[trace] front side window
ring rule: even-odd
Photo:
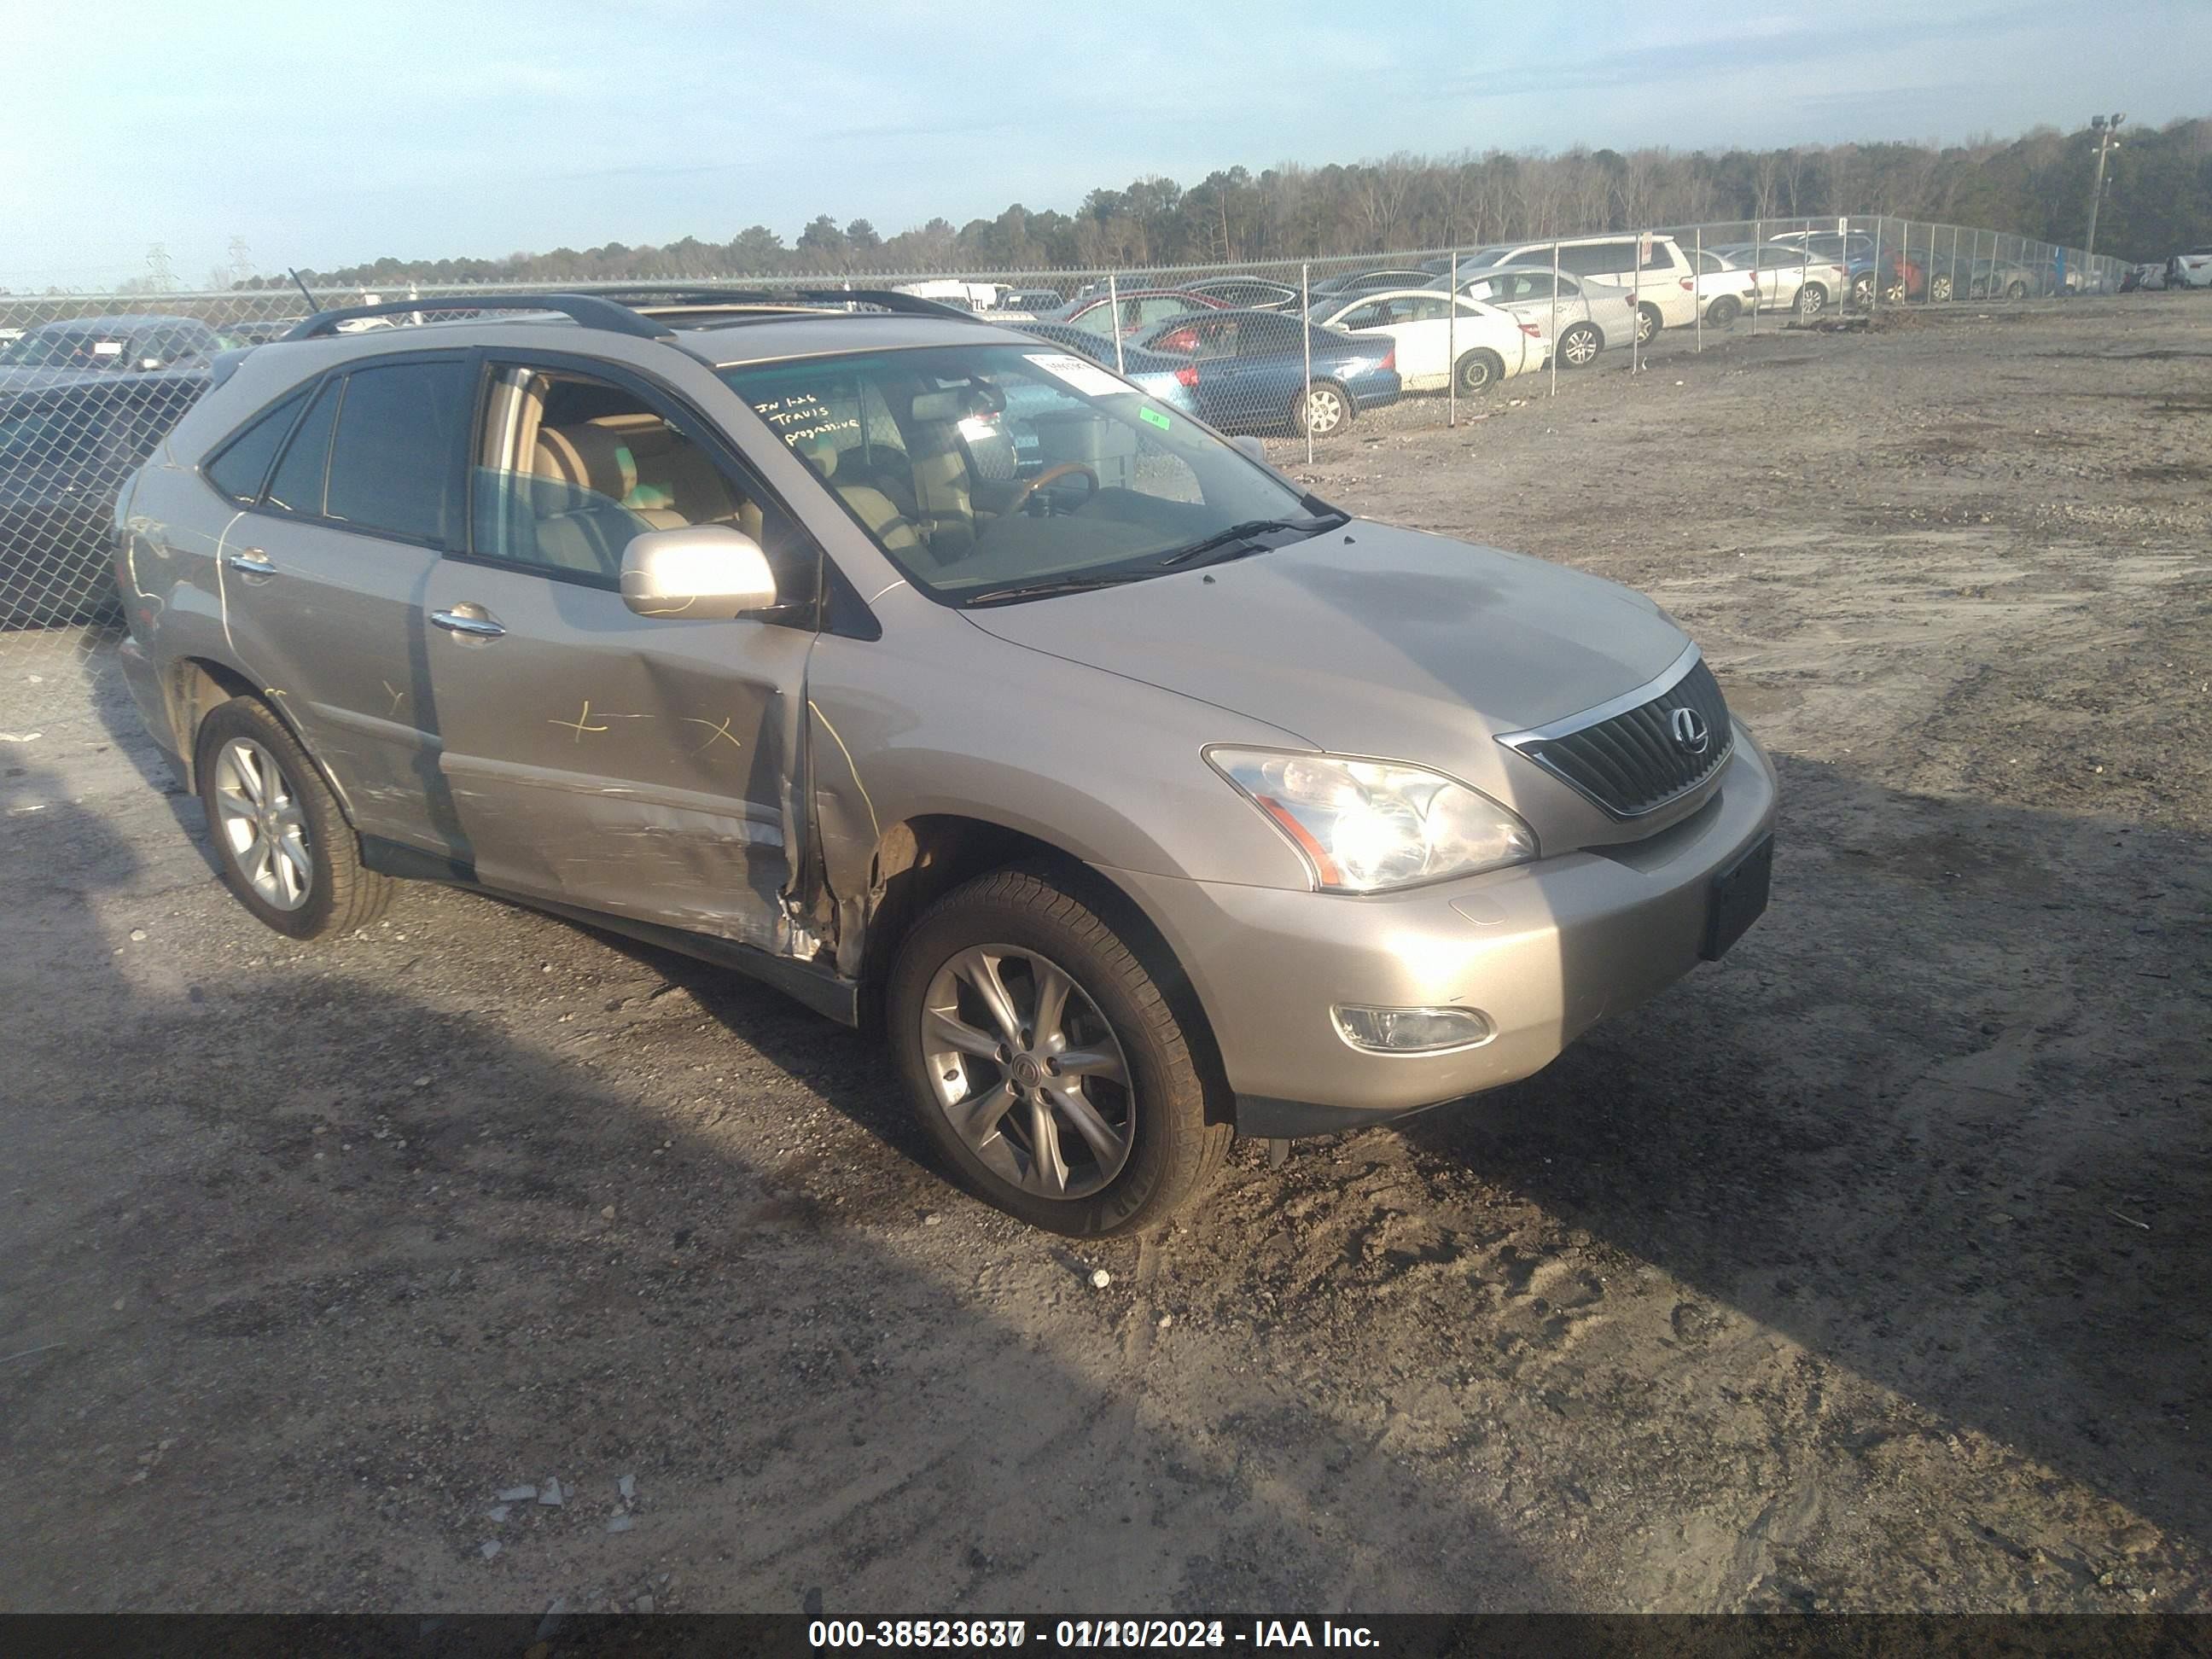
[[[756,483],[730,468],[692,431],[689,419],[609,381],[566,370],[503,364],[496,367],[477,451],[471,547],[475,554],[612,587],[617,585],[623,554],[631,538],[647,531],[720,525],[750,537],[765,552],[787,603],[811,594],[815,581],[816,549]]]
[[[357,528],[444,546],[459,543],[463,484],[460,463],[475,386],[467,360],[451,358],[357,368],[346,377],[330,460],[325,514]]]
[[[721,374],[917,587],[948,604],[997,603],[1105,582],[1140,580],[1214,553],[1207,541],[1231,531],[1270,537],[1316,533],[1318,504],[1221,440],[1079,356],[1039,345],[976,344],[854,355],[723,369]],[[1255,523],[1291,526],[1281,532],[1252,532]]]

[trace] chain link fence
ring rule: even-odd
[[[1556,394],[1577,375],[1639,372],[1648,362],[1746,337],[1905,307],[2015,304],[2121,289],[2124,264],[2000,232],[1875,216],[1829,216],[1661,227],[1480,247],[1403,250],[1304,261],[1079,270],[921,272],[564,287],[711,317],[711,307],[750,303],[866,304],[869,291],[925,300],[1032,333],[1043,346],[1115,370],[1154,399],[1231,433],[1286,441],[1310,457],[1395,404],[1399,424],[1449,423],[1497,395]],[[467,313],[457,301],[544,289],[496,287],[317,291],[264,286],[204,293],[0,296],[0,738],[39,718],[42,707],[83,706],[82,693],[57,695],[100,667],[121,622],[110,560],[114,507],[123,483],[222,369],[225,353],[262,349],[318,308],[419,299],[421,307],[342,327],[409,327]]]

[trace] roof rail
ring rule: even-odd
[[[477,297],[449,295],[418,298],[325,310],[310,317],[281,337],[289,340],[329,336],[343,321],[428,312],[484,311],[552,312],[567,315],[580,325],[653,339],[672,338],[671,331],[622,305],[601,297],[578,295],[540,294]]]
[[[796,288],[792,290],[805,299],[819,302],[849,302],[872,306],[889,312],[969,321],[981,320],[972,311],[921,296],[886,289],[824,288]]]

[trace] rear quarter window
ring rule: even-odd
[[[240,505],[250,505],[259,498],[269,470],[306,400],[306,390],[296,391],[227,441],[204,468],[204,476],[215,489]]]

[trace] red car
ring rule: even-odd
[[[1127,337],[1152,325],[1195,311],[1229,308],[1226,301],[1204,294],[1176,289],[1136,289],[1122,290],[1112,297],[1102,293],[1073,301],[1059,312],[1040,320],[1077,328],[1106,339],[1114,337],[1111,307],[1116,299],[1120,307],[1120,334]]]

